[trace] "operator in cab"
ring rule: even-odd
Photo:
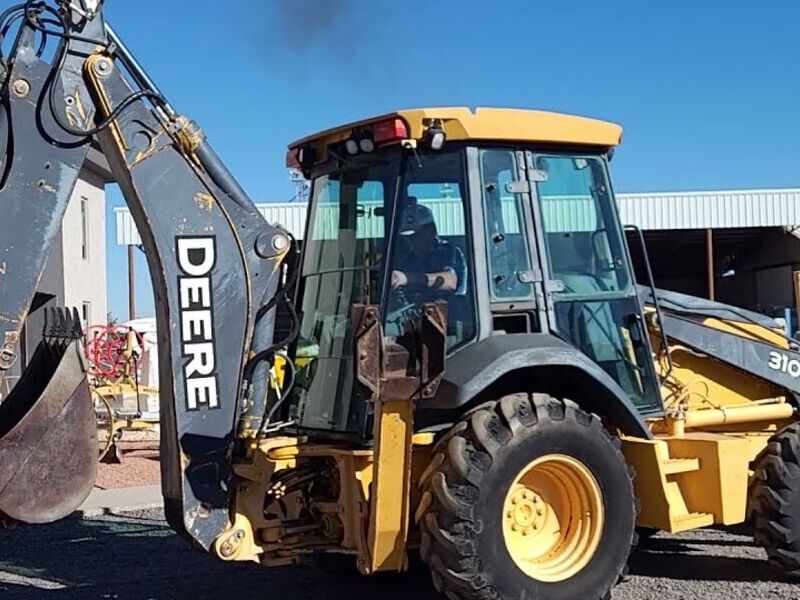
[[[400,230],[390,282],[392,289],[402,289],[407,300],[415,304],[419,304],[439,299],[447,299],[451,295],[465,296],[467,287],[467,265],[462,250],[439,236],[433,214],[430,208],[418,203],[416,198],[409,196],[401,213]]]

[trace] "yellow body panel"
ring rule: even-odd
[[[671,339],[664,349],[654,310],[649,308],[646,315],[658,374],[662,382],[665,416],[647,420],[655,440],[623,437],[623,453],[636,470],[635,489],[642,506],[637,524],[673,532],[678,532],[714,524],[736,524],[745,522],[751,473],[750,464],[766,446],[771,436],[794,419],[794,405],[790,404],[783,389]],[[697,318],[697,322],[726,336],[731,335],[784,348],[789,345],[781,332],[753,323],[734,322],[712,317]],[[667,352],[672,360],[672,371],[668,370]]]
[[[478,108],[473,111],[463,107],[443,107],[402,110],[332,128],[301,139],[290,144],[288,148],[293,149],[309,144],[314,144],[324,157],[328,145],[341,142],[349,138],[354,130],[374,123],[396,118],[402,119],[408,127],[409,138],[418,140],[423,138],[426,128],[435,120],[440,121],[449,140],[490,140],[514,142],[579,145],[614,147],[621,143],[622,127],[614,123],[584,117],[541,111],[501,108]]]
[[[370,561],[368,572],[387,571],[403,571],[407,565],[405,549],[409,518],[409,502],[412,456],[413,414],[414,405],[412,400],[380,400],[376,403],[375,434],[376,458],[374,463],[373,488],[371,503],[369,535]]]
[[[764,449],[771,434],[721,434],[702,432],[691,432],[681,436],[658,436],[655,440],[623,437],[623,454],[636,471],[635,492],[642,505],[637,522],[641,526],[651,527],[671,532],[678,532],[714,524],[732,525],[744,522],[746,518],[747,494],[750,475],[749,463]]]
[[[639,525],[675,532],[695,528],[689,518],[691,514],[686,505],[677,483],[667,475],[665,467],[670,459],[668,446],[664,440],[648,440],[637,438],[624,438],[622,449],[628,463],[635,469],[636,475],[634,482],[636,494],[642,506],[636,520]],[[709,525],[714,520],[708,520],[706,516],[699,526]]]
[[[744,338],[768,343],[780,348],[788,348],[788,341],[783,333],[763,326],[755,323],[737,322],[727,321],[715,318],[707,318],[702,321],[703,325],[720,331],[726,333],[731,333]]]

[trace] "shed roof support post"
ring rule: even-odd
[[[715,281],[714,258],[713,230],[710,228],[706,230],[706,248],[707,270],[707,286],[708,298],[713,301],[715,298]]]

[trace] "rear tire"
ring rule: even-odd
[[[624,573],[633,542],[636,507],[631,474],[619,449],[619,441],[609,435],[596,416],[585,413],[575,403],[539,394],[514,394],[473,409],[438,442],[430,466],[422,477],[423,497],[417,516],[422,534],[420,554],[429,565],[435,587],[451,599],[472,600],[482,599],[595,600],[608,598],[612,587]]]
[[[795,423],[785,428],[772,437],[768,445],[755,462],[750,504],[755,543],[765,549],[771,563],[794,579],[800,579],[800,424]]]

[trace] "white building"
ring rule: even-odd
[[[105,185],[113,180],[103,155],[91,148],[90,153],[68,205],[59,234],[54,242],[38,291],[55,295],[49,306],[78,307],[84,326],[106,322],[107,309],[106,262],[106,222]]]
[[[78,309],[85,329],[89,325],[106,322],[107,313],[105,185],[113,180],[107,164],[100,151],[91,148],[75,188],[68,204],[61,228],[53,243],[37,292],[53,296],[43,307],[74,307]],[[40,339],[44,321],[42,308],[29,315],[24,328],[18,353],[19,359],[12,370],[12,378],[24,368]]]

